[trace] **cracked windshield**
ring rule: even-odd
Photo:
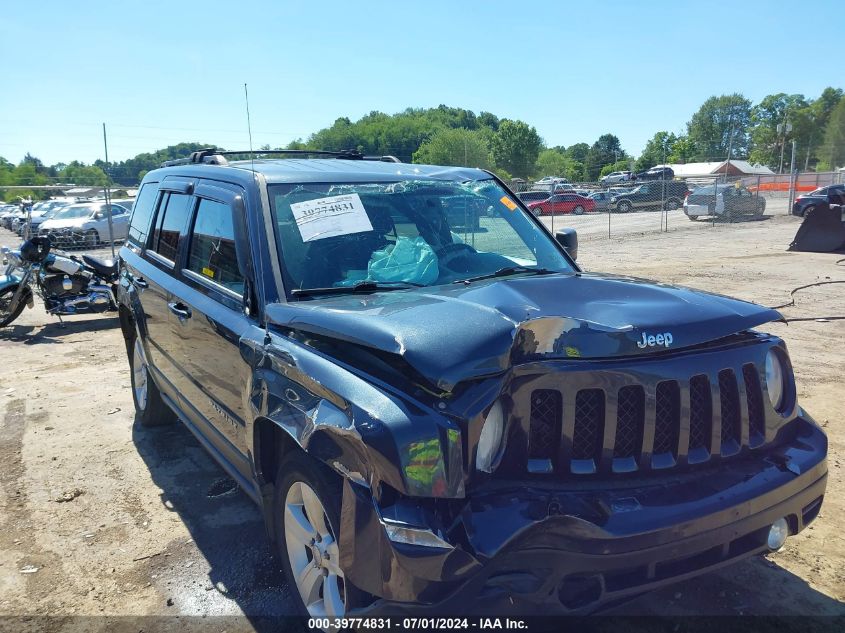
[[[404,180],[390,183],[281,185],[270,186],[277,227],[278,249],[282,260],[286,287],[295,290],[338,289],[368,282],[399,287],[432,285],[473,280],[478,277],[569,272],[573,270],[550,237],[519,207],[512,197],[493,180],[454,182]]]

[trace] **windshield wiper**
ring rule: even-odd
[[[298,297],[308,296],[322,294],[344,294],[360,292],[368,292],[383,291],[407,289],[413,287],[423,287],[426,285],[419,283],[402,281],[388,282],[380,282],[364,280],[356,283],[350,286],[337,286],[318,288],[292,289],[291,294]]]
[[[525,273],[532,273],[536,275],[540,275],[553,274],[559,272],[551,269],[522,266],[510,266],[496,270],[495,272],[454,281],[453,283],[461,283],[468,284],[476,281]]]

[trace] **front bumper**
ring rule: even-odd
[[[763,454],[756,451],[706,471],[639,480],[621,478],[571,486],[499,483],[468,498],[442,533],[454,549],[440,549],[390,542],[368,491],[346,484],[341,542],[347,576],[357,586],[378,598],[360,613],[424,615],[582,614],[767,551],[766,540],[770,524],[784,516],[795,535],[818,515],[827,483],[827,437],[810,419],[797,418],[791,439]]]

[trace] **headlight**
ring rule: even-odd
[[[501,403],[498,400],[492,407],[485,420],[481,433],[477,448],[476,459],[476,468],[481,471],[489,473],[492,472],[493,466],[501,448],[504,430],[504,416]]]
[[[779,411],[783,403],[784,387],[784,380],[785,374],[782,363],[775,350],[771,349],[767,354],[765,364],[765,376],[768,394],[771,403],[774,409]]]

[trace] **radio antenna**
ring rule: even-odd
[[[244,83],[244,87],[246,110],[247,121],[249,141],[250,158],[251,162],[251,167],[254,174],[254,160],[253,145],[251,129],[250,112],[249,107],[248,90],[247,83]]]
[[[251,169],[256,186],[260,186],[254,167],[254,157],[249,105],[248,90],[247,83],[244,83],[244,90],[249,141],[249,145]],[[260,313],[264,321],[264,331],[265,329],[264,346],[270,345],[271,339],[269,332],[269,320],[266,314],[266,310],[259,306]],[[266,284],[263,270],[259,270],[255,273],[261,277],[261,284],[262,296],[261,300],[266,308],[267,297],[266,288]]]

